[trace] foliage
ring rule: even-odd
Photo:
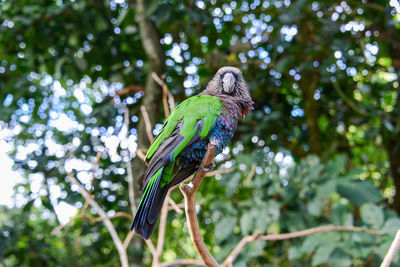
[[[384,236],[374,236],[363,233],[330,232],[293,240],[274,242],[255,242],[247,246],[234,265],[281,266],[304,264],[337,266],[378,264],[386,251],[400,220],[391,206],[399,210],[400,173],[395,173],[400,167],[399,140],[400,132],[399,59],[399,16],[386,1],[328,1],[322,0],[268,1],[147,1],[146,14],[155,22],[166,57],[166,81],[178,103],[202,90],[217,68],[223,65],[239,66],[243,71],[255,102],[255,111],[240,124],[231,146],[217,160],[220,169],[235,166],[235,171],[204,182],[199,191],[201,206],[198,213],[205,241],[219,260],[223,259],[242,237],[258,229],[266,233],[285,233],[325,224],[354,225],[384,231]],[[149,66],[138,29],[136,7],[134,1],[67,1],[0,1],[0,106],[0,136],[15,147],[10,155],[25,179],[15,187],[16,208],[0,210],[0,265],[11,266],[115,265],[120,261],[105,226],[79,218],[52,237],[50,233],[59,223],[56,213],[60,203],[67,203],[81,210],[84,200],[65,178],[67,173],[75,174],[109,215],[121,210],[129,213],[125,163],[136,156],[139,107],[147,91],[142,91]],[[197,257],[189,238],[184,215],[170,212],[163,260]],[[135,244],[127,249],[132,263],[151,264],[150,252]],[[128,233],[130,221],[125,218],[117,218],[113,221],[121,237]],[[126,106],[130,111],[129,132],[122,122]],[[160,112],[154,132],[158,133],[164,116]],[[98,152],[101,156],[98,169],[91,169]],[[175,191],[172,196],[178,204],[182,200],[180,193]],[[95,216],[95,212],[89,209],[87,214]]]

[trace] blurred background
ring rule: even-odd
[[[274,242],[257,241],[247,245],[233,266],[376,266],[382,260],[400,224],[400,106],[399,84],[400,64],[400,7],[397,1],[346,0],[342,1],[309,0],[223,1],[63,0],[2,0],[0,7],[0,266],[119,266],[119,256],[110,235],[94,209],[86,207],[85,200],[66,177],[71,174],[80,181],[109,216],[132,214],[128,197],[128,172],[131,165],[135,186],[144,168],[136,149],[145,150],[149,144],[140,106],[145,106],[155,135],[160,130],[165,114],[162,102],[162,90],[151,75],[152,71],[164,79],[177,103],[202,91],[218,68],[227,65],[239,67],[248,81],[256,108],[240,125],[232,142],[217,158],[217,169],[229,172],[204,181],[197,194],[199,220],[205,242],[216,259],[222,261],[242,237],[259,230],[264,234],[287,233],[327,224],[360,226],[381,231],[380,235],[356,232],[328,232],[297,239]],[[198,258],[190,239],[184,215],[171,210],[168,214],[164,249],[160,261],[170,261],[180,258]],[[151,266],[152,254],[140,238],[134,237],[127,249],[130,266]],[[128,234],[131,221],[128,216],[116,216],[112,221],[121,239]],[[184,201],[178,189],[170,195],[179,206]]]

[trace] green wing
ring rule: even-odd
[[[202,127],[199,136],[202,137],[206,137],[220,114],[223,107],[222,103],[217,97],[209,95],[198,95],[188,99],[179,104],[165,122],[160,132],[153,143],[151,145],[146,155],[146,160],[150,160],[161,144],[175,129],[180,121],[182,121],[184,125],[181,125],[180,134],[184,139],[175,147],[170,155],[171,161],[174,161],[175,157],[182,151],[191,140],[198,130],[195,124],[200,120],[202,120]]]
[[[146,157],[146,161],[150,161],[149,166],[144,176],[144,182],[140,185],[144,191],[143,195],[133,222],[131,228],[141,235],[145,238],[149,238],[154,230],[165,197],[168,191],[168,186],[178,173],[174,173],[175,159],[184,148],[192,141],[193,142],[202,137],[206,137],[209,133],[221,112],[223,108],[223,104],[217,97],[208,95],[199,95],[188,99],[181,103],[169,117],[164,124],[160,132],[148,150]]]

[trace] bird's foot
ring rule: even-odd
[[[216,164],[214,162],[210,162],[212,163],[206,168],[199,167],[202,168],[200,169],[206,172],[208,172],[216,167]]]

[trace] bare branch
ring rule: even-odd
[[[153,73],[151,74],[153,78],[157,83],[158,85],[162,87],[163,93],[163,101],[164,113],[166,118],[169,116],[170,112],[172,113],[174,109],[175,105],[174,97],[173,96],[170,92],[167,85],[166,84],[163,79],[161,79],[155,72],[151,72]],[[168,109],[168,105],[167,96],[170,103],[170,107]]]
[[[101,152],[98,152],[96,156],[96,158],[94,162],[93,163],[91,170],[92,174],[91,181],[91,185],[89,191],[87,192],[91,195],[94,185],[95,178],[95,174],[101,157]],[[82,210],[80,214],[81,217],[83,217],[86,215],[87,209],[89,205],[89,202],[90,201],[86,200],[83,206]]]
[[[132,170],[132,166],[130,156],[130,152],[129,147],[128,145],[126,149],[128,156],[128,158],[126,164],[127,171],[128,187],[128,193],[131,210],[131,211],[133,215],[136,211],[135,199],[134,192],[134,182]],[[129,108],[125,106],[124,123],[127,131],[126,138],[130,137],[129,136]]]
[[[280,234],[273,234],[261,236],[258,237],[257,240],[273,241],[291,239],[305,236],[323,232],[336,231],[347,231],[364,232],[375,235],[382,235],[382,232],[376,230],[368,229],[360,227],[352,226],[341,226],[327,225],[325,226],[321,226],[304,230],[296,232]]]
[[[156,256],[157,260],[158,263],[157,253],[156,249],[154,245],[150,239],[144,239],[145,242],[149,248],[151,253],[152,253],[153,257],[153,263],[154,261],[154,256],[155,258]]]
[[[269,241],[273,241],[291,239],[324,232],[335,231],[347,231],[364,232],[375,235],[381,235],[382,232],[370,229],[363,228],[354,226],[343,226],[325,225],[327,226],[322,226],[308,229],[296,232],[280,234],[273,234],[261,236],[259,231],[257,231],[252,235],[245,236],[237,245],[232,251],[226,259],[222,265],[223,267],[232,266],[232,264],[246,245],[251,242],[258,240]],[[398,238],[400,239],[400,233]],[[399,247],[400,245],[400,240],[399,241]]]
[[[151,73],[151,74],[154,80],[162,87],[163,93],[163,99],[162,97],[163,102],[163,106],[164,110],[165,118],[169,117],[170,112],[169,110],[167,96],[167,92],[168,90],[166,85],[162,79],[154,72]]]
[[[234,261],[238,256],[245,246],[246,245],[251,242],[255,241],[259,236],[261,232],[258,229],[253,235],[249,235],[244,237],[236,246],[228,256],[221,266],[224,267],[231,266]]]
[[[337,81],[332,81],[333,86],[335,90],[342,99],[346,102],[348,106],[356,112],[364,116],[369,116],[369,114],[365,111],[362,109],[358,107],[358,105],[345,95],[343,91],[341,89]]]
[[[256,172],[257,165],[255,164],[253,164],[249,173],[247,177],[247,180],[250,181],[252,180]]]
[[[400,229],[399,229],[396,234],[394,239],[386,255],[385,256],[383,261],[380,267],[389,267],[391,264],[400,246]]]
[[[134,231],[129,231],[123,243],[123,248],[126,250],[128,247],[132,238],[134,237],[135,233]]]
[[[145,106],[143,104],[140,108],[144,119],[146,131],[150,144],[151,143],[155,140],[154,139],[152,133],[152,129],[150,120]]]
[[[188,184],[181,184],[180,189],[184,196],[185,200],[185,208],[188,225],[192,241],[197,251],[204,262],[208,266],[219,266],[217,262],[208,250],[203,240],[200,232],[196,213],[195,202],[195,194],[201,183],[206,173],[204,170],[205,168],[209,167],[213,159],[216,149],[214,146],[209,145],[206,153],[203,159],[200,167],[197,171],[192,181]]]
[[[206,173],[205,176],[206,177],[210,177],[214,176],[218,174],[225,174],[233,172],[236,169],[232,168],[228,168],[230,169],[224,169],[212,171]]]
[[[136,155],[143,161],[145,161],[146,157],[143,151],[141,150],[143,149],[138,148],[136,151]]]
[[[169,202],[170,207],[168,207],[168,210],[175,210],[178,214],[182,214],[183,212],[180,207],[179,204],[177,204],[172,200],[170,196],[167,199],[168,204]],[[183,206],[181,207],[185,207],[184,206],[184,203],[181,203]]]
[[[78,187],[78,190],[81,194],[97,212],[103,220],[104,223],[110,234],[119,254],[120,259],[122,267],[128,267],[129,265],[127,255],[122,243],[113,225],[105,212],[83,187],[77,179],[70,175],[69,174],[67,177],[72,183]]]
[[[165,233],[167,221],[168,211],[168,201],[164,201],[164,203],[162,207],[160,218],[160,222],[159,227],[157,242],[157,249],[156,247],[157,257],[160,258],[161,258],[162,253],[164,245],[165,239]],[[166,198],[170,198],[170,191],[168,191]]]
[[[132,92],[144,92],[145,90],[145,88],[141,86],[135,85],[128,85],[128,86],[124,88],[121,90],[115,92],[116,95],[120,96],[124,96]]]
[[[131,215],[125,212],[117,212],[112,216],[107,216],[108,219],[112,219],[122,217],[124,217],[130,220],[132,220],[133,219]],[[88,219],[92,222],[101,222],[105,219],[101,217],[94,217],[90,215],[86,214],[83,218],[87,218]]]
[[[69,224],[70,224],[76,219],[80,217],[82,217],[78,214],[68,220],[66,223],[58,225],[58,226],[51,231],[50,235],[53,236],[55,235],[65,227]]]
[[[165,262],[160,264],[160,267],[178,266],[187,265],[204,266],[206,266],[202,261],[193,259],[179,259],[169,262]]]

